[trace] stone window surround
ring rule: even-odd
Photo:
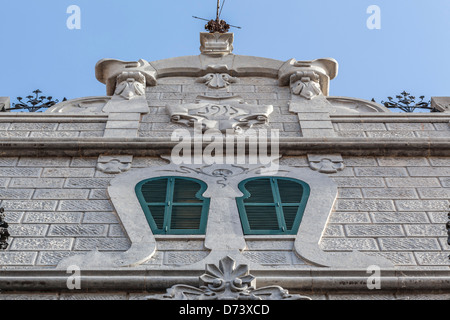
[[[250,165],[246,168],[230,165],[215,165],[209,166],[187,165],[182,167],[172,164],[158,167],[141,168],[117,175],[111,182],[108,192],[120,220],[131,243],[129,250],[119,253],[110,253],[94,251],[86,254],[69,257],[59,263],[58,268],[66,268],[71,265],[76,265],[82,268],[98,269],[128,267],[137,267],[152,258],[156,252],[158,238],[151,231],[135,192],[135,186],[141,181],[161,176],[188,177],[198,179],[206,183],[208,187],[203,196],[211,199],[204,247],[212,252],[204,259],[192,265],[183,266],[183,269],[192,270],[203,269],[206,263],[215,263],[227,255],[233,257],[239,263],[246,263],[257,269],[265,268],[248,260],[240,253],[246,249],[246,237],[244,236],[235,198],[243,196],[237,185],[245,179],[269,175],[259,173],[262,166]],[[301,259],[317,267],[348,268],[367,268],[372,265],[383,267],[394,267],[391,261],[379,256],[370,256],[358,251],[333,253],[322,251],[319,246],[322,236],[325,231],[338,194],[337,184],[327,176],[306,168],[299,168],[280,166],[276,176],[297,179],[309,184],[311,192],[297,236],[294,243],[294,252]],[[217,170],[231,173],[227,177],[210,174]],[[190,239],[182,235],[181,239]],[[224,215],[224,211],[231,214]]]

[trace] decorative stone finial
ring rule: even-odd
[[[233,49],[234,33],[211,33],[201,32],[200,35],[200,39],[201,45],[200,50],[202,54],[216,56],[222,56],[227,55],[232,53]]]

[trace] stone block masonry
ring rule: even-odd
[[[0,206],[4,207],[10,224],[11,242],[8,250],[0,253],[0,265],[8,267],[43,267],[56,266],[60,260],[74,254],[95,250],[107,250],[126,251],[130,244],[128,239],[109,199],[106,189],[114,175],[96,178],[97,158],[47,157],[9,157],[0,159],[0,179],[3,183],[0,189]]]
[[[28,113],[30,114],[14,113],[3,114],[0,120],[0,138],[67,138],[90,137],[98,137],[102,136],[106,126],[107,117],[99,116],[87,116],[47,115],[44,118],[41,114]]]
[[[340,194],[322,242],[322,249],[328,251],[346,251],[350,249],[365,251],[388,258],[398,266],[437,266],[448,265],[448,255],[450,249],[445,242],[446,235],[445,221],[450,203],[450,187],[445,183],[449,168],[447,158],[428,157],[344,157],[346,177],[336,174],[332,178],[339,185]]]

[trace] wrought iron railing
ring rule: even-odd
[[[38,89],[31,92],[35,95],[29,95],[24,98],[22,97],[17,97],[17,103],[13,103],[11,107],[7,109],[4,105],[0,110],[0,112],[19,111],[37,112],[44,111],[49,108],[58,103],[60,103],[58,99],[54,100],[52,96],[47,96],[39,95],[43,92]],[[65,97],[63,100],[64,101],[68,100]]]
[[[431,106],[431,101],[424,101],[425,96],[420,96],[416,102],[416,97],[405,91],[395,97],[395,99],[392,97],[388,97],[388,101],[380,101],[386,108],[392,109],[396,109],[405,112],[409,113],[416,112],[420,110],[427,110],[430,112],[440,112],[440,111]],[[373,102],[376,102],[375,99],[372,99]]]

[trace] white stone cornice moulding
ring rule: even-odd
[[[352,114],[381,113],[392,113],[389,109],[382,105],[368,100],[363,99],[346,97],[329,96],[325,98],[331,103],[332,107],[327,110],[330,114],[330,116],[337,114]]]
[[[201,77],[215,70],[220,70],[220,72],[229,74],[234,77],[248,77],[252,76],[259,77],[265,77],[277,79],[279,70],[284,62],[277,60],[268,58],[230,54],[219,58],[206,55],[192,56],[184,56],[154,61],[150,63],[157,72],[157,79],[161,78],[182,76],[193,77]]]
[[[122,253],[103,253],[96,251],[64,259],[59,263],[58,268],[66,268],[71,265],[76,265],[83,269],[135,267],[146,262],[157,252],[157,241],[148,224],[134,189],[138,183],[149,178],[173,176],[178,177],[189,177],[201,180],[207,184],[207,189],[202,196],[211,200],[205,239],[205,246],[211,253],[199,262],[181,267],[185,269],[202,269],[206,263],[215,263],[225,256],[229,256],[239,263],[247,264],[256,270],[267,268],[248,260],[242,253],[246,248],[246,244],[240,221],[236,198],[243,195],[238,186],[240,182],[248,178],[272,176],[294,178],[309,184],[311,192],[295,242],[294,253],[300,258],[310,263],[314,266],[338,268],[366,268],[373,264],[383,267],[394,267],[391,262],[382,257],[370,256],[360,252],[333,253],[321,251],[320,242],[332,212],[338,193],[336,183],[329,177],[306,168],[300,168],[281,166],[275,169],[270,166],[252,165],[177,165],[173,163],[162,166],[131,170],[117,176],[111,182],[108,192],[113,205],[131,243],[130,249]]]
[[[277,269],[269,270],[251,270],[252,274],[256,277],[258,286],[269,286],[275,283],[292,291],[302,292],[306,291],[321,292],[334,291],[332,292],[344,291],[349,294],[369,295],[368,299],[372,298],[371,294],[376,294],[378,290],[368,290],[367,281],[370,274],[367,269],[357,270],[348,270],[327,268],[291,270]],[[79,294],[90,292],[115,293],[123,291],[142,292],[148,291],[153,292],[157,291],[164,292],[167,288],[180,283],[180,270],[165,270],[160,272],[154,271],[130,269],[116,269],[94,270],[81,270],[82,280],[82,286]],[[419,269],[415,268],[381,269],[381,276],[382,296],[389,294],[409,294],[413,297],[417,297],[417,293],[425,295],[430,294],[448,293],[450,289],[450,284],[447,280],[450,276],[450,271],[447,267],[440,269]],[[65,270],[33,269],[20,270],[15,267],[15,269],[2,269],[0,280],[0,289],[5,296],[10,292],[17,292],[24,293],[61,292],[78,294],[72,290],[67,290],[67,280],[70,275]],[[204,265],[202,269],[187,271],[183,271],[182,278],[184,284],[194,286],[198,285],[199,277],[205,270]]]
[[[275,79],[279,79],[280,85],[285,86],[289,85],[290,76],[297,71],[315,71],[320,77],[320,81],[324,95],[328,95],[329,87],[329,80],[334,79],[337,75],[337,62],[333,59],[326,58],[309,61],[298,61],[290,58],[287,62],[274,59],[261,57],[229,54],[224,56],[218,57],[201,54],[202,55],[184,56],[171,58],[149,62],[145,60],[140,60],[136,62],[128,62],[112,59],[104,59],[99,61],[96,66],[96,77],[98,81],[107,85],[107,95],[112,95],[114,92],[118,75],[125,71],[140,71],[146,76],[147,84],[151,86],[156,85],[157,79],[161,78],[185,76],[192,77],[200,77],[212,72],[212,70],[226,70],[226,73],[234,77],[266,77]]]
[[[71,114],[69,113],[78,114],[84,114],[88,115],[93,114],[99,114],[104,113],[103,110],[105,106],[111,99],[111,97],[105,96],[97,96],[93,97],[89,97],[79,98],[73,99],[58,103],[44,112],[46,114]]]
[[[104,154],[143,156],[159,156],[163,154],[170,154],[179,143],[166,138],[111,138],[107,137],[85,138],[1,138],[2,156],[85,156],[94,157]],[[345,156],[450,156],[450,142],[448,138],[346,138],[342,137],[334,138],[329,138],[279,138],[278,142],[280,153],[284,156],[302,156],[313,153],[319,154],[338,153]],[[64,122],[72,122],[75,118],[67,117]],[[271,143],[269,139],[267,148],[271,149]],[[184,142],[190,143],[188,139]],[[248,142],[245,147],[249,147]],[[226,144],[223,145],[225,151]]]

